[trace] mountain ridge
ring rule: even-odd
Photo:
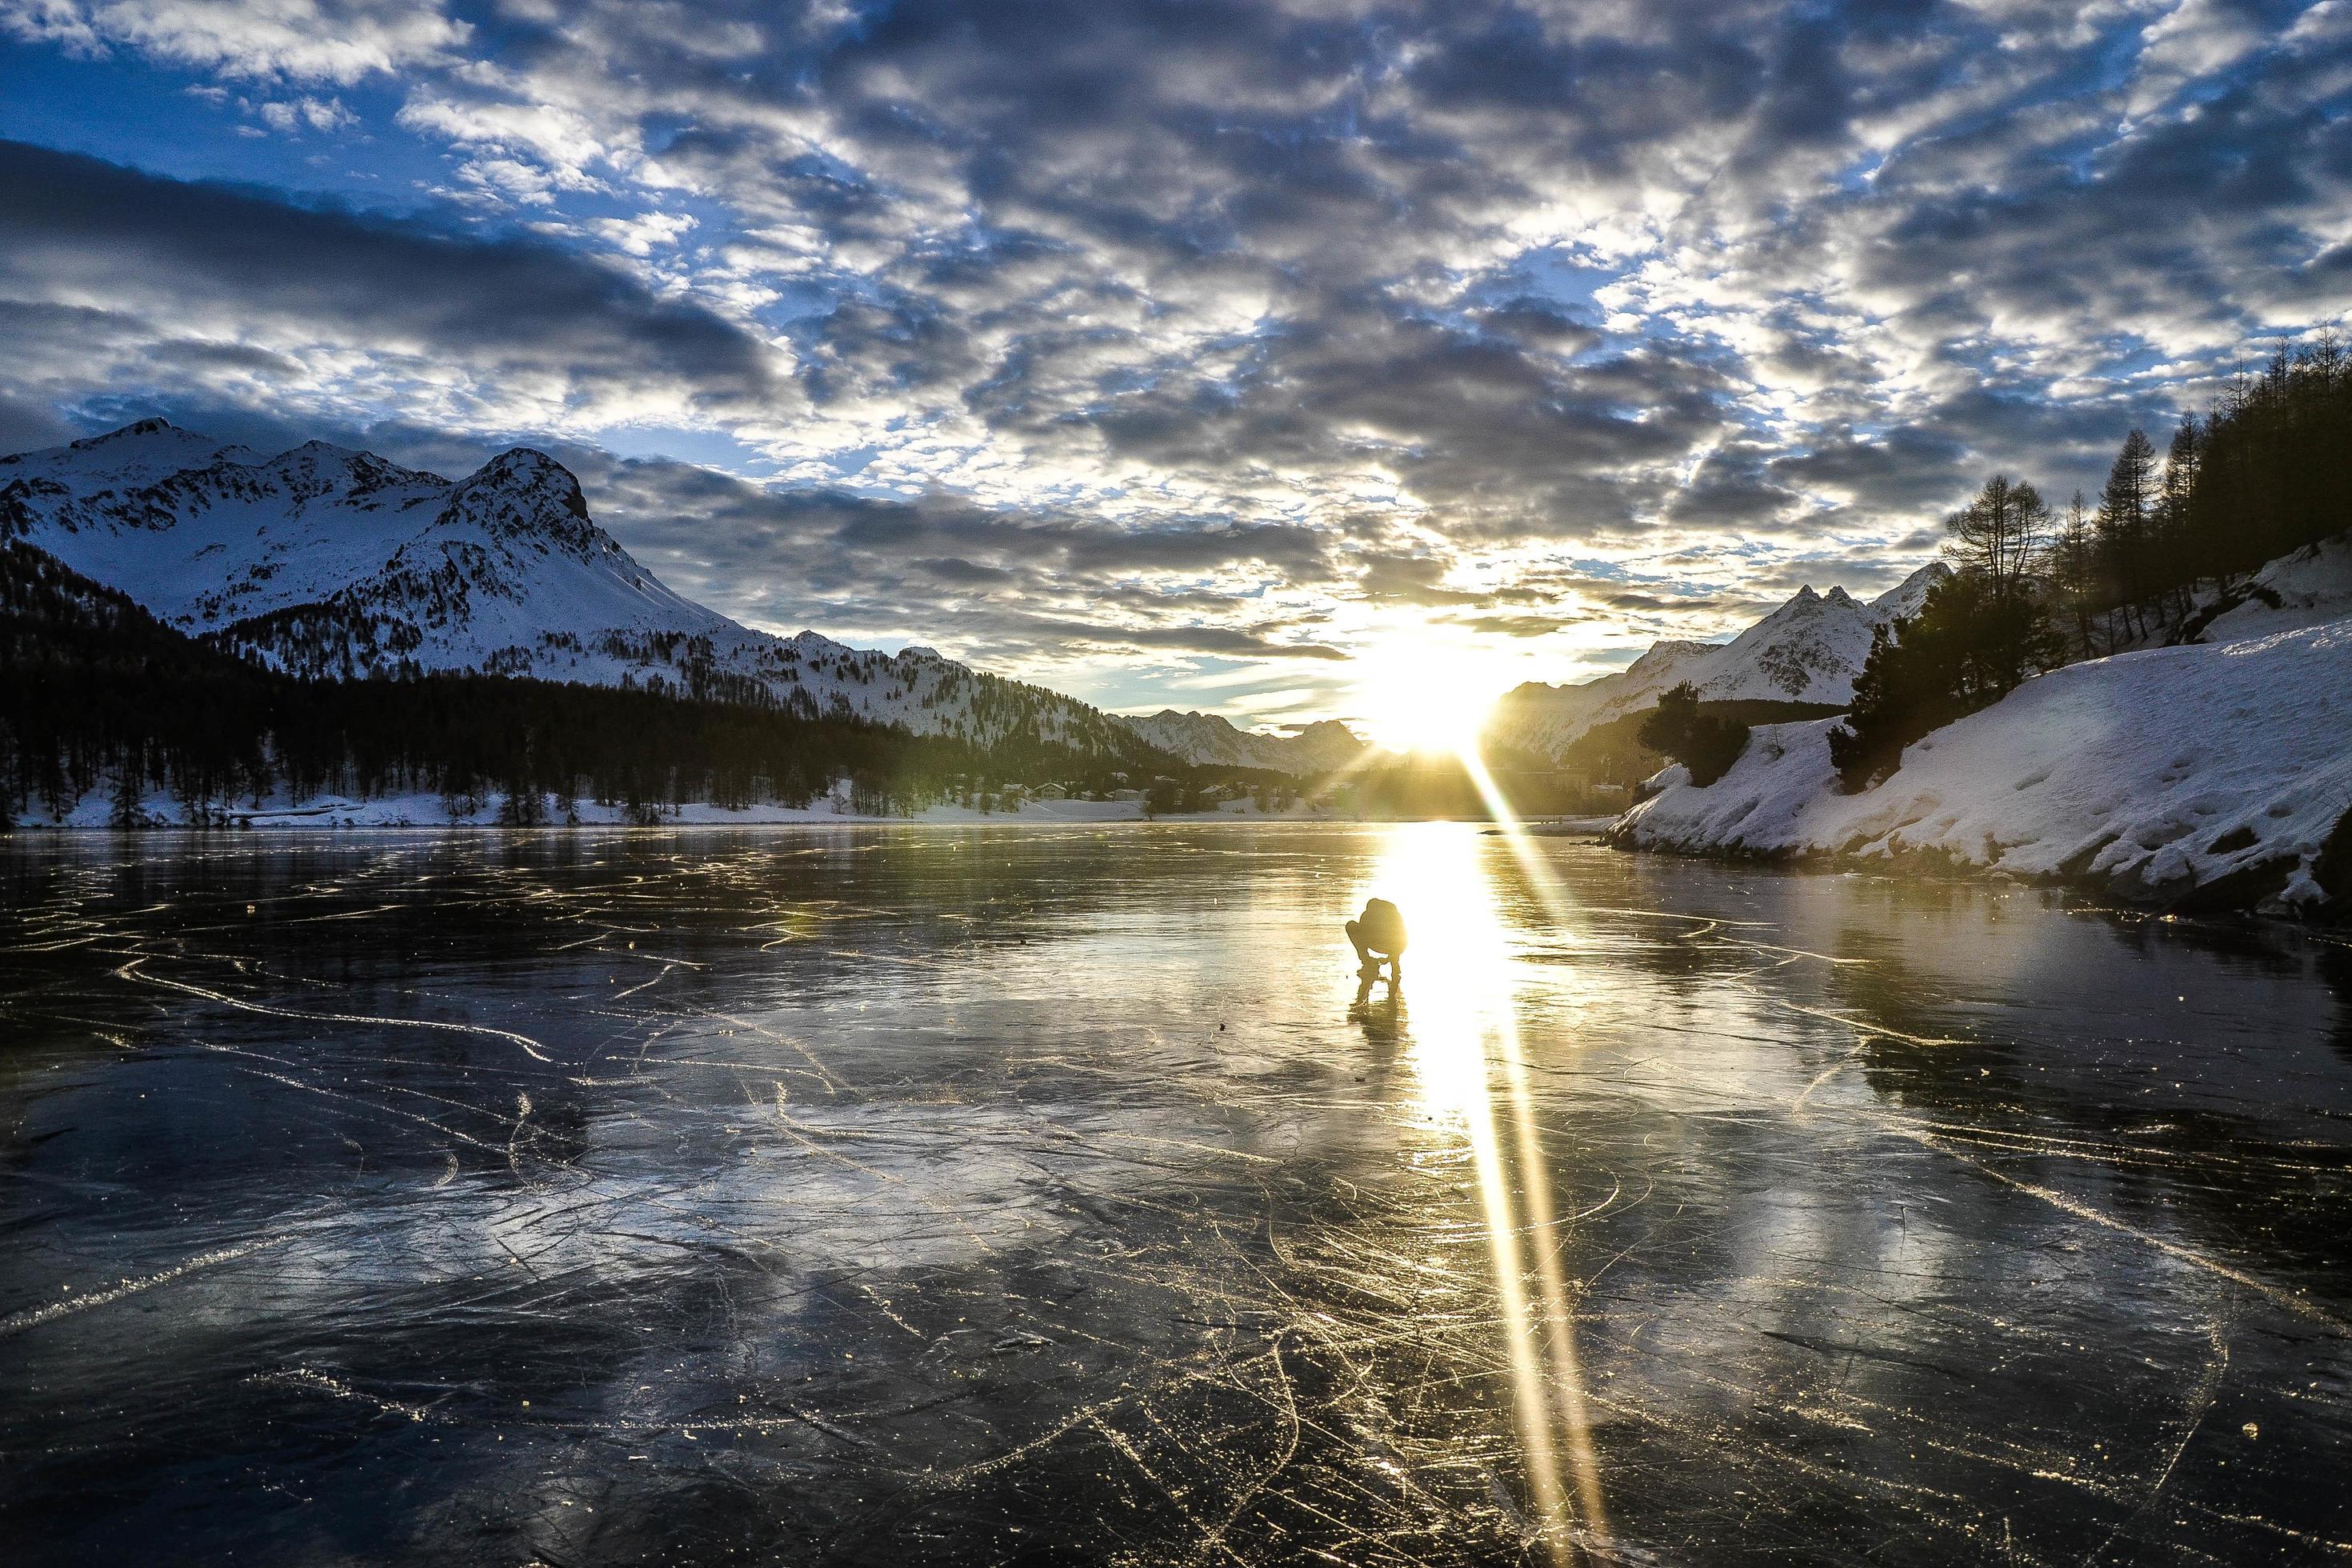
[[[1809,584],[1727,643],[1668,639],[1654,643],[1625,670],[1572,686],[1525,683],[1502,698],[1486,727],[1491,738],[1556,759],[1581,736],[1603,722],[1654,704],[1662,693],[1687,680],[1708,700],[1765,700],[1843,706],[1849,702],[1875,626],[1915,614],[1930,588],[1950,576],[1949,567],[1933,561],[1871,601],[1859,601],[1840,585],[1821,594]]]
[[[1355,762],[1368,744],[1339,721],[1326,720],[1308,724],[1293,735],[1276,736],[1242,730],[1222,716],[1197,711],[1181,711],[1171,707],[1149,715],[1113,715],[1149,742],[1192,763],[1220,763],[1299,774],[1331,772]]]
[[[852,647],[809,630],[788,637],[749,628],[671,590],[593,521],[575,477],[543,451],[513,447],[456,480],[318,440],[268,456],[153,418],[64,446],[0,458],[0,525],[91,579],[120,589],[166,623],[289,674],[352,678],[404,671],[466,670],[659,689],[767,703],[808,716],[853,718],[993,746],[1012,739],[1144,758],[1150,742],[1129,725],[1071,697],[969,668],[917,645],[894,655]]]

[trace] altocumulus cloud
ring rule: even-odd
[[[663,576],[758,622],[794,624],[820,609],[826,626],[882,639],[923,637],[927,627],[953,626],[960,647],[997,662],[1026,668],[1042,647],[1186,651],[1228,657],[1329,660],[1342,656],[1302,632],[1320,616],[1282,622],[1265,609],[1236,615],[1235,597],[1252,585],[1318,582],[1332,572],[1328,536],[1306,524],[1161,521],[1139,525],[1061,512],[982,507],[940,494],[908,500],[822,487],[768,488],[693,466],[656,460],[612,461],[588,450],[563,454],[582,474],[596,509]],[[776,563],[799,563],[779,584]]]
[[[234,188],[160,179],[83,156],[0,142],[0,283],[11,315],[19,378],[68,392],[87,389],[91,352],[124,355],[111,380],[158,356],[181,367],[189,383],[247,376],[328,392],[359,377],[407,380],[460,417],[468,410],[493,426],[533,423],[571,411],[652,406],[720,415],[773,408],[791,390],[775,354],[755,336],[697,303],[656,298],[641,283],[590,258],[527,237],[488,241],[339,210],[300,207]]]
[[[520,435],[564,446],[624,536],[682,584],[759,620],[936,642],[1117,697],[1100,660],[1123,648],[1161,675],[1260,661],[1309,670],[1414,616],[1559,679],[1622,660],[1624,639],[1722,631],[1765,590],[1812,577],[1874,589],[1915,564],[1934,519],[1994,466],[2064,490],[2093,480],[2127,424],[2160,425],[2206,400],[2251,344],[2326,322],[2352,301],[2352,5],[2232,0],[2105,0],[2090,5],[1040,0],[1040,4],[389,5],[371,0],[0,0],[18,75],[68,95],[84,71],[145,71],[193,129],[149,159],[123,142],[0,148],[0,306],[15,353],[0,369],[0,428],[41,429],[145,399],[482,442]]]

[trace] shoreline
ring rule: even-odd
[[[1600,835],[1600,841],[1619,852],[1721,866],[1735,866],[1826,876],[1871,876],[1990,889],[2005,888],[2060,895],[2077,911],[2143,920],[2216,920],[2259,922],[2320,931],[2352,928],[2352,898],[2327,904],[2273,902],[2272,878],[2283,884],[2288,878],[2263,866],[2263,881],[2240,881],[2238,873],[2171,889],[2152,886],[2130,877],[2105,878],[2062,872],[2032,873],[1969,860],[1931,847],[1873,853],[1820,849],[1762,849],[1734,846],[1706,847],[1625,841],[1613,828]]]
[[[521,824],[477,819],[434,821],[404,818],[364,820],[295,812],[240,814],[226,821],[147,820],[139,823],[22,821],[0,831],[0,839],[77,839],[103,835],[338,835],[365,833],[496,833],[539,834],[637,832],[781,827],[950,827],[998,826],[1037,828],[1169,825],[1246,826],[1459,825],[1494,835],[1507,830],[1491,817],[1374,817],[1311,813],[1265,814],[1229,811],[1145,816],[1138,812],[1089,815],[1013,812],[980,813],[959,807],[908,816],[808,811],[718,815],[719,808],[705,808],[712,814],[665,818],[656,822],[632,822],[619,818]],[[1610,816],[1519,818],[1517,826],[1530,837],[1602,838]]]

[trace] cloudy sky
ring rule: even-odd
[[[2095,483],[2128,426],[2168,426],[2245,359],[2352,306],[2352,1],[1750,5],[1738,0],[1583,0],[1416,6],[1315,0],[688,5],[657,0],[0,0],[0,449],[42,445],[152,414],[258,445],[321,436],[451,473],[517,441],[551,449],[581,473],[601,520],[676,586],[754,624],[889,647],[911,639],[1116,707],[1201,706],[1270,725],[1364,710],[1363,680],[1410,652],[1480,688],[1602,674],[1662,636],[1721,636],[1805,582],[1874,591],[1926,558],[1937,517],[1996,468],[2064,492]]]

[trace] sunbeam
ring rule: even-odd
[[[1432,1119],[1457,1125],[1472,1154],[1512,1379],[1514,1409],[1531,1498],[1549,1559],[1561,1564],[1605,1548],[1607,1525],[1566,1279],[1559,1258],[1565,1240],[1550,1194],[1550,1167],[1540,1146],[1517,1026],[1507,932],[1496,908],[1488,859],[1461,826],[1423,825],[1398,830],[1374,879],[1374,889],[1407,909],[1416,921],[1412,1056]],[[1536,1289],[1527,1288],[1531,1261]]]

